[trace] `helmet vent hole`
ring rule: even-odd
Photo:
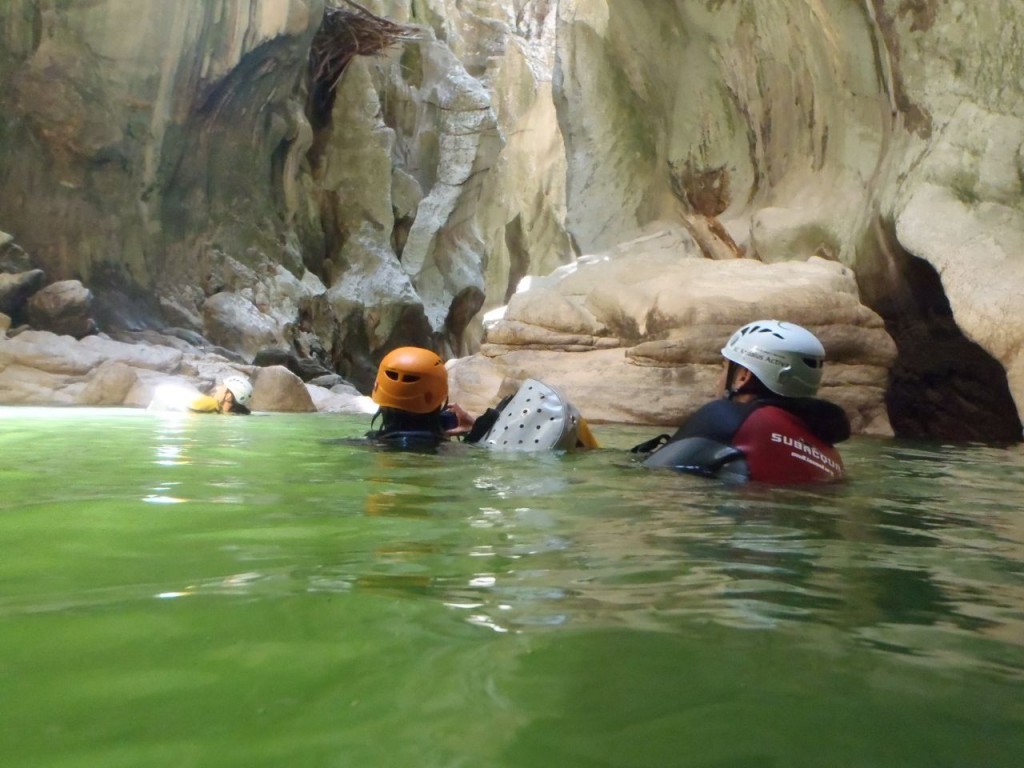
[[[804,357],[803,361],[807,366],[813,369],[823,368],[824,361],[820,359],[814,358],[810,358]]]
[[[399,381],[399,375],[396,371],[390,370],[386,370],[385,374],[388,378],[394,381]]]
[[[410,374],[406,374],[402,377],[402,381],[406,383],[411,383],[416,382],[420,380],[420,376]]]

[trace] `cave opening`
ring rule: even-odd
[[[897,361],[890,373],[886,402],[889,418],[896,436],[1007,445],[1022,442],[1022,425],[1002,364],[962,332],[956,322],[939,274],[930,263],[905,251],[890,237],[885,242],[897,274],[896,284],[890,283],[885,297],[873,302],[873,308],[881,315],[898,351]]]

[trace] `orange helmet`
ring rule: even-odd
[[[448,383],[447,372],[441,358],[430,350],[416,347],[401,347],[390,352],[381,361],[371,396],[372,400],[379,405],[413,413],[425,414],[437,410],[446,402],[448,394]]]

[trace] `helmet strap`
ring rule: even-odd
[[[440,417],[440,409],[424,414],[414,413],[394,408],[382,406],[371,420],[371,434],[382,436],[400,432],[428,432],[440,435],[444,432]],[[374,433],[374,426],[379,416],[381,420],[381,427]]]
[[[728,362],[724,390],[726,399],[730,400],[740,391],[734,387],[734,381],[738,372],[739,366],[734,362],[730,360]]]
[[[750,369],[733,362],[729,361],[726,378],[725,390],[727,399],[732,399],[737,395],[752,395],[756,397],[771,396],[771,392],[756,375]],[[736,381],[740,376],[740,368],[748,374],[743,382],[737,386]]]

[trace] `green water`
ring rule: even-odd
[[[339,440],[363,433],[366,419],[325,415],[159,416],[142,412],[0,408],[0,766],[203,766],[707,766],[1019,766],[1024,757],[1024,451],[858,439],[843,451],[853,479],[842,487],[807,490],[739,488],[638,468],[622,450],[657,430],[597,427],[609,449],[572,456],[498,456],[457,444],[440,456],[383,452]]]

